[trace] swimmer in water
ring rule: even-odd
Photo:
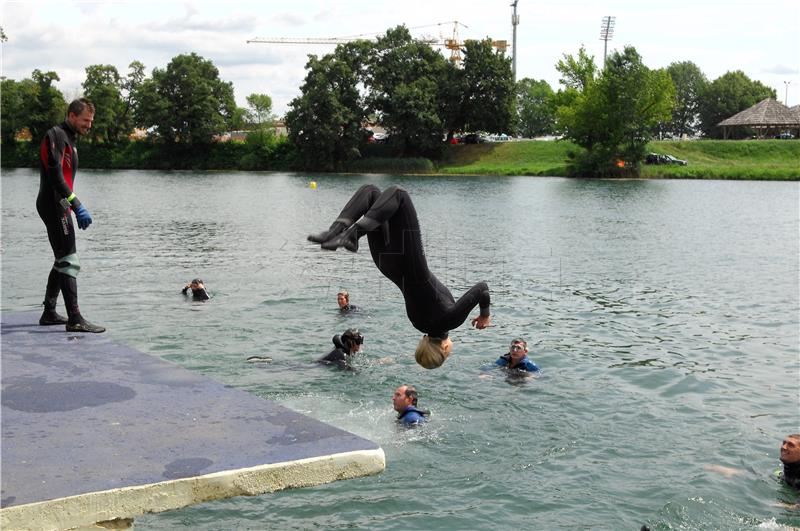
[[[532,373],[538,373],[541,369],[527,356],[528,352],[526,341],[520,338],[512,340],[508,353],[507,353],[496,360],[495,365],[512,370],[524,371]]]
[[[353,370],[349,363],[350,357],[360,351],[365,337],[356,329],[347,329],[344,333],[335,335],[332,339],[335,348],[323,357],[316,361],[319,363],[328,364],[336,364],[340,368],[346,370]]]
[[[337,303],[339,307],[340,313],[345,314],[358,311],[358,307],[350,303],[350,298],[348,290],[342,290],[337,293]]]
[[[398,413],[397,421],[406,426],[413,426],[427,421],[431,412],[417,408],[418,396],[416,389],[412,386],[404,384],[395,389],[392,399],[394,408]]]
[[[780,448],[780,459],[783,465],[782,479],[788,485],[796,489],[800,490],[800,434],[792,434],[785,437]]]
[[[425,368],[432,369],[441,366],[452,351],[452,341],[449,337],[449,331],[461,325],[475,306],[479,306],[481,312],[470,321],[475,328],[482,329],[490,325],[490,292],[486,282],[478,282],[457,300],[428,268],[422,244],[421,234],[416,212],[408,192],[396,186],[391,186],[382,192],[373,185],[364,185],[356,191],[327,231],[307,236],[310,242],[320,243],[323,249],[334,250],[343,247],[352,252],[358,251],[358,239],[366,233],[373,260],[381,273],[397,285],[404,297],[407,315],[413,326],[424,334],[417,347],[415,354],[416,361]]]
[[[193,300],[198,301],[202,301],[209,300],[210,297],[206,289],[202,280],[197,277],[190,282],[186,284],[182,290],[183,294],[188,297],[188,291],[191,290],[191,295]]]

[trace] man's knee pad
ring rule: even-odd
[[[80,265],[77,254],[73,253],[65,256],[56,260],[54,264],[54,269],[59,272],[71,277],[76,278],[80,270]]]

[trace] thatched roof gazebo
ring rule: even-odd
[[[785,129],[800,129],[800,112],[796,113],[791,110],[778,101],[768,98],[722,121],[717,125],[723,127],[723,138],[728,139],[728,128],[740,126],[754,129],[759,138],[763,138],[773,131]]]

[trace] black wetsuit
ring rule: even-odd
[[[46,227],[49,241],[54,254],[55,260],[48,279],[44,304],[46,309],[54,309],[60,288],[63,295],[71,323],[80,319],[78,304],[76,277],[80,269],[76,250],[75,229],[70,211],[79,207],[81,202],[73,195],[73,185],[78,167],[78,155],[75,147],[76,133],[66,121],[49,129],[42,140],[40,148],[40,187],[36,202],[37,211]]]
[[[204,287],[196,290],[192,290],[192,296],[193,300],[198,301],[203,301],[211,299]],[[189,287],[184,287],[181,292],[186,296],[188,296]]]
[[[476,305],[480,305],[480,316],[489,317],[490,297],[488,285],[484,282],[478,282],[456,301],[449,290],[435,277],[428,268],[423,248],[418,218],[410,197],[406,190],[392,185],[383,192],[373,185],[363,185],[353,196],[341,212],[339,219],[356,221],[362,216],[384,224],[377,229],[367,232],[370,250],[373,260],[381,273],[397,285],[404,297],[407,315],[413,326],[430,337],[445,338],[450,330],[457,328],[468,318],[470,312]]]
[[[335,364],[343,369],[351,369],[348,364],[349,348],[342,342],[341,335],[337,334],[332,339],[335,347],[327,354],[318,360],[319,363],[330,364]]]
[[[783,463],[783,481],[787,484],[796,489],[800,490],[800,463],[789,464]]]
[[[345,314],[353,312],[358,312],[359,310],[358,306],[352,304],[348,304],[343,307],[340,307],[340,313]]]

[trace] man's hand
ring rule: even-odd
[[[87,229],[92,222],[91,216],[88,210],[81,204],[74,211],[79,228],[83,230]]]
[[[473,318],[471,321],[472,326],[478,329],[483,329],[490,326],[491,317],[489,316],[484,317],[479,315],[479,316]]]

